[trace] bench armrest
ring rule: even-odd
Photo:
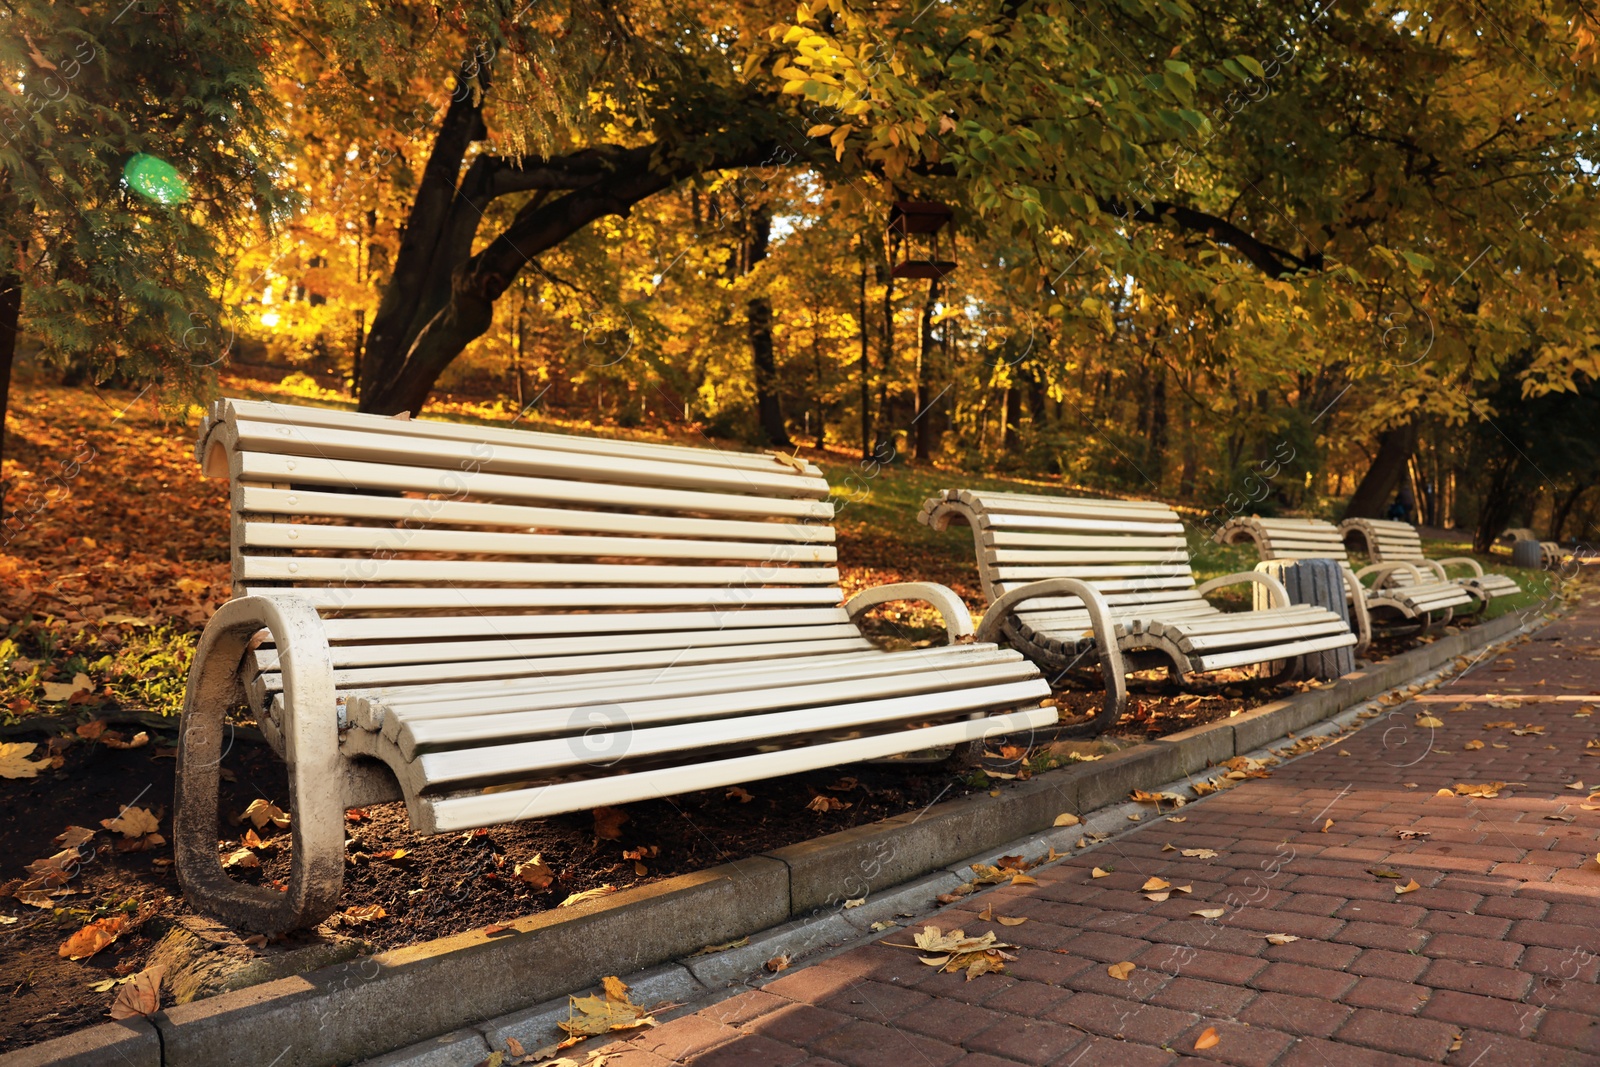
[[[1420,584],[1426,581],[1422,573],[1414,564],[1407,562],[1373,564],[1355,573],[1358,581],[1370,575],[1375,576],[1372,585],[1374,589],[1381,587],[1391,573],[1397,571],[1406,571],[1410,573],[1415,581]]]
[[[1474,577],[1483,578],[1485,573],[1480,563],[1472,557],[1452,557],[1438,560],[1437,564],[1441,570],[1446,567],[1454,565],[1463,565],[1469,567],[1473,572]]]
[[[1273,607],[1278,608],[1288,607],[1292,604],[1287,590],[1277,578],[1267,573],[1253,571],[1251,572],[1240,572],[1212,579],[1200,585],[1196,591],[1202,596],[1216,589],[1247,582],[1264,586],[1269,592]]]
[[[885,585],[861,591],[847,601],[843,607],[852,620],[871,607],[895,600],[914,600],[929,603],[939,611],[946,629],[949,642],[953,644],[961,638],[971,636],[974,631],[973,623],[966,605],[954,591],[943,585],[925,582],[910,582]]]
[[[287,595],[240,597],[221,606],[203,631],[191,666],[180,727],[173,843],[179,881],[206,912],[255,932],[275,934],[317,923],[335,908],[342,884],[344,860],[344,787],[334,672],[323,622],[314,607],[304,599]],[[268,629],[278,650],[284,695],[283,748],[289,771],[293,844],[291,872],[287,892],[235,883],[226,873],[217,856],[219,764],[224,754],[225,713],[245,701],[239,670],[255,634]]]

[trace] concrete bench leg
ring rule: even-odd
[[[189,677],[179,743],[174,822],[175,868],[184,891],[200,909],[229,924],[272,936],[315,924],[334,910],[343,884],[343,781],[333,671],[321,621],[313,607],[291,597],[246,597],[227,602],[203,631]],[[285,696],[284,748],[291,781],[292,869],[286,892],[240,884],[228,876],[218,854],[218,791],[226,712],[245,701],[239,669],[252,637],[264,628],[270,632],[279,652]]]

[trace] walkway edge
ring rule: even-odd
[[[393,1062],[425,1064],[428,1054],[490,1047],[487,1035],[500,1037],[549,1012],[549,1001],[592,986],[604,975],[629,974],[684,959],[703,947],[748,937],[897,887],[927,892],[929,883],[954,879],[942,870],[1051,827],[1062,813],[1084,814],[1125,799],[1131,790],[1178,779],[1236,755],[1249,753],[1522,631],[1537,629],[1546,615],[1512,614],[1434,641],[1310,691],[1239,715],[1009,786],[998,796],[969,796],[708,870],[633,889],[568,909],[524,917],[490,933],[472,931],[167,1009],[134,1024],[108,1023],[0,1056],[0,1067],[71,1067],[109,1062],[187,1067],[220,1063],[304,1067],[359,1061],[402,1049]],[[698,963],[660,968],[663,990],[680,1001],[724,975]],[[831,916],[864,923],[876,917],[877,908],[863,907]]]

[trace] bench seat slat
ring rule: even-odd
[[[515,583],[541,583],[632,585],[637,584],[736,586],[786,584],[838,586],[839,574],[835,568],[769,565],[765,567],[663,566],[620,564],[543,563],[484,560],[434,560],[284,556],[263,556],[245,552],[238,555],[236,575],[244,581]]]
[[[406,759],[415,759],[425,750],[489,744],[501,745],[539,738],[561,737],[570,749],[572,736],[600,723],[622,725],[629,734],[626,751],[633,752],[633,739],[643,727],[689,720],[698,723],[791,708],[806,708],[823,723],[825,709],[842,701],[864,706],[868,701],[900,698],[915,706],[914,695],[1028,681],[1038,676],[1031,664],[1016,662],[997,664],[947,667],[939,670],[838,680],[814,680],[787,685],[767,684],[717,693],[697,693],[687,696],[650,695],[635,699],[615,698],[597,709],[595,705],[568,705],[524,712],[442,718],[407,718],[397,723],[396,742]]]
[[[628,634],[652,631],[699,631],[717,629],[785,626],[848,625],[849,615],[841,608],[759,609],[725,611],[581,613],[577,614],[475,615],[459,617],[406,617],[331,619],[324,624],[329,643],[418,640],[422,639],[453,640],[484,636],[504,637],[557,634],[601,633]],[[270,637],[261,647],[271,647]]]
[[[235,509],[247,515],[309,516],[430,525],[435,524],[514,527],[524,530],[562,530],[587,533],[645,534],[653,536],[831,544],[835,539],[833,527],[795,522],[769,522],[729,519],[707,519],[665,515],[640,516],[631,514],[419,497],[382,497],[346,492],[280,489],[256,485],[242,485],[235,489]]]
[[[604,558],[727,560],[787,563],[832,563],[838,556],[832,545],[719,541],[644,537],[613,537],[421,529],[386,527],[313,525],[300,523],[246,522],[242,524],[244,545],[251,548],[271,547],[306,551],[327,550],[545,556],[584,556]]]
[[[342,586],[324,587],[298,587],[292,591],[322,612],[385,612],[408,611],[456,612],[519,609],[710,607],[726,609],[796,605],[837,605],[843,598],[839,587],[675,587],[500,588],[463,586],[367,588]],[[279,586],[246,586],[244,595],[281,595],[286,591]]]
[[[1198,670],[1218,670],[1250,665],[1267,660],[1277,660],[1354,645],[1354,634],[1346,634],[1312,638],[1272,646],[1202,655],[1197,658]]]
[[[678,489],[597,484],[590,482],[442,469],[426,469],[350,460],[335,461],[312,457],[291,457],[258,452],[241,452],[230,456],[230,473],[237,480],[444,494],[451,497],[462,495],[595,506],[674,511],[712,515],[771,516],[830,521],[833,507],[827,500],[784,499]]]
[[[1037,676],[1030,680],[838,704],[625,731],[614,747],[628,759],[760,743],[769,739],[810,735],[1034,702],[1049,695],[1049,685]],[[594,751],[607,751],[605,736],[588,735],[580,745],[567,738],[516,743],[419,755],[413,762],[417,792],[459,782],[486,781],[518,774],[543,773],[592,761]]]
[[[1054,708],[1038,708],[891,734],[882,734],[624,774],[545,784],[493,793],[474,793],[423,800],[425,811],[421,832],[442,833],[605,805],[617,805],[894,755],[906,751],[908,745],[923,748],[946,746],[1003,734],[1047,727],[1059,718]]]

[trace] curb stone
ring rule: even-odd
[[[1087,829],[1127,828],[1123,801],[1132,789],[1178,781],[1235,755],[1246,755],[1342,712],[1351,720],[1367,700],[1525,628],[1520,615],[1510,614],[1355,671],[1331,684],[1244,713],[1011,785],[1000,797],[969,796],[715,868],[628,890],[569,909],[524,917],[495,937],[472,931],[167,1009],[144,1022],[102,1024],[0,1057],[0,1067],[100,1067],[185,1067],[225,1062],[243,1067],[311,1067],[367,1060],[369,1067],[435,1067],[476,1063],[512,1035],[530,1051],[561,1035],[554,1024],[567,1016],[567,994],[589,987],[604,975],[638,971],[630,980],[639,1003],[717,998],[746,987],[743,980],[773,955],[842,951],[874,922],[929,909],[937,895],[955,888],[969,864],[1024,850],[1065,849]],[[750,936],[738,957],[688,959],[698,948]],[[1087,825],[1052,829],[1063,811],[1084,814]],[[864,895],[867,905],[831,914],[823,911]]]

